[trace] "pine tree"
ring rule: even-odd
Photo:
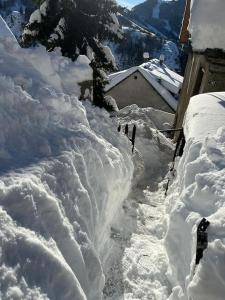
[[[32,14],[29,21],[24,30],[23,39],[26,46],[37,41],[46,46],[48,51],[52,51],[56,47],[61,47],[62,55],[71,58],[74,62],[80,54],[86,55],[90,58],[93,71],[93,100],[96,105],[104,106],[103,101],[104,76],[102,70],[111,70],[115,67],[113,64],[113,59],[108,55],[107,50],[102,44],[105,39],[109,40],[118,39],[121,35],[118,22],[115,14],[117,10],[117,6],[114,0],[46,0],[41,4],[39,9]]]

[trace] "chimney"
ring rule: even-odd
[[[162,66],[165,60],[165,58],[164,54],[161,54],[159,59],[160,63],[161,67]]]
[[[147,62],[150,58],[149,52],[144,52],[143,54],[144,62]]]

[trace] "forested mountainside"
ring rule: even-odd
[[[154,0],[148,0],[136,6],[131,11],[125,8],[121,8],[119,18],[120,23],[123,28],[124,36],[124,40],[112,46],[115,57],[118,65],[122,69],[141,64],[143,61],[143,52],[149,52],[150,57],[159,57],[161,53],[165,55],[165,62],[171,68],[183,74],[186,62],[186,56],[181,47],[179,40],[179,34],[182,21],[185,4],[185,0],[172,1]]]
[[[119,69],[125,69],[143,63],[143,52],[149,52],[151,58],[154,57],[158,58],[161,54],[165,54],[165,61],[168,66],[182,74],[184,71],[186,61],[186,57],[182,50],[178,40],[179,32],[182,20],[185,0],[172,1],[152,0],[148,0],[136,6],[131,10],[121,8],[118,17],[120,23],[122,27],[124,36],[123,40],[109,44],[115,57]],[[34,10],[36,1],[32,0],[0,0],[0,12],[17,38],[19,39],[21,35],[22,29],[28,20],[31,13]]]
[[[0,13],[6,21],[9,26],[17,38],[20,39],[21,34],[24,26],[29,19],[30,15],[33,11],[34,10],[36,5],[36,1],[32,0],[0,0]]]
[[[176,41],[179,35],[185,4],[186,0],[174,0],[170,1],[156,0],[148,0],[136,6],[131,10],[126,12],[127,16],[135,20],[141,24],[157,34]]]

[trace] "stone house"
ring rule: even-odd
[[[225,52],[221,49],[211,48],[207,48],[203,50],[197,50],[192,47],[192,37],[190,33],[188,28],[189,24],[191,7],[191,0],[186,0],[186,5],[180,37],[180,42],[188,49],[189,55],[184,78],[183,86],[181,92],[176,114],[175,119],[175,128],[181,128],[182,126],[186,110],[188,106],[191,97],[200,94],[204,93],[224,91],[225,89]]]
[[[171,113],[175,113],[177,106],[177,101],[182,85],[183,77],[172,71],[161,61],[157,59],[153,59],[148,62],[136,67],[109,75],[109,82],[105,88],[106,95],[113,97],[115,99],[119,109],[132,104],[136,104],[140,107],[153,107],[153,108]]]

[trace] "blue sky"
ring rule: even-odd
[[[140,3],[145,1],[143,0],[117,0],[117,2],[121,5],[126,6],[130,8],[134,6],[135,5],[136,5]]]

